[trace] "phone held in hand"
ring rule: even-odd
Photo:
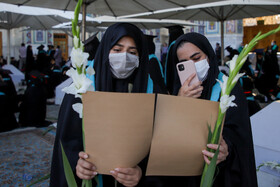
[[[199,82],[199,81],[196,70],[194,62],[191,60],[187,61],[181,62],[176,65],[178,73],[180,80],[182,86],[186,80],[193,74],[195,73],[195,77],[191,80],[189,86],[195,83]]]

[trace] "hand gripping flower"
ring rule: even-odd
[[[72,67],[67,71],[67,75],[72,78],[73,83],[69,86],[62,90],[68,94],[72,94],[76,97],[82,98],[82,94],[88,91],[95,91],[92,85],[92,81],[88,78],[87,78],[86,74],[90,74],[90,75],[94,74],[93,68],[86,70],[86,68],[88,61],[89,54],[84,52],[83,53],[84,48],[83,44],[80,40],[80,30],[78,26],[77,27],[79,13],[83,0],[78,0],[75,10],[74,16],[74,20],[72,20],[72,26],[73,42],[74,46],[71,52]],[[64,171],[68,186],[73,187],[77,186],[74,175],[66,155],[64,151],[62,143],[60,143],[62,152]],[[83,116],[83,107],[82,103],[76,103],[72,105],[73,110],[79,113],[79,117],[82,118]],[[91,187],[92,185],[91,180],[83,180],[82,186]],[[84,131],[83,133],[83,145],[84,143]],[[82,125],[83,132],[84,129]],[[85,144],[84,147],[85,149]]]
[[[209,127],[208,144],[217,144],[219,143],[223,119],[224,121],[225,114],[228,108],[231,107],[238,106],[232,102],[236,99],[234,95],[230,96],[230,94],[240,77],[241,77],[245,74],[239,72],[244,64],[248,56],[248,54],[257,43],[261,40],[270,35],[280,31],[280,26],[276,29],[261,35],[260,31],[250,42],[250,43],[245,46],[239,55],[239,56],[235,55],[232,60],[228,63],[230,70],[229,77],[223,75],[222,81],[216,80],[220,83],[221,91],[220,103],[218,117],[213,133]],[[205,164],[201,180],[200,187],[211,187],[213,183],[213,178],[215,173],[217,157],[219,152],[219,147],[218,147],[209,165]],[[213,153],[215,151],[207,149]]]

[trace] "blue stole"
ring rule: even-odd
[[[213,87],[212,86],[212,91],[210,100],[213,101],[217,101],[215,102],[219,101],[221,90],[221,88],[219,82],[217,81]],[[218,76],[218,80],[219,80],[222,81],[223,73],[220,72]]]

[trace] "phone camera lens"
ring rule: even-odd
[[[182,64],[181,63],[178,67],[179,71],[183,71],[184,69],[184,65]]]

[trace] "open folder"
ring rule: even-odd
[[[145,175],[188,176],[201,175],[204,164],[202,150],[206,148],[209,124],[213,130],[218,114],[219,103],[206,100],[166,95],[123,93],[101,92],[87,92],[83,97],[83,118],[85,138],[85,150],[89,155],[89,161],[96,165],[98,173],[103,174],[110,174],[110,170],[119,167],[126,168],[135,166],[149,154],[147,170]]]

